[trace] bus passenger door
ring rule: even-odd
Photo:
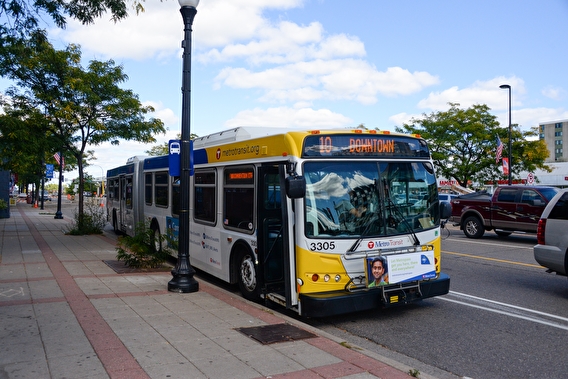
[[[257,187],[258,192],[257,219],[259,274],[263,281],[265,293],[275,293],[286,299],[286,306],[291,308],[290,299],[290,271],[289,260],[288,235],[289,231],[285,216],[285,208],[283,200],[283,191],[284,170],[277,165],[272,164],[259,167],[257,176],[258,180]]]
[[[121,231],[126,233],[133,236],[134,231],[133,224],[134,222],[132,209],[133,205],[133,177],[130,175],[121,175],[119,179],[119,206],[118,217],[119,227]]]

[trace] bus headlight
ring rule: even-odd
[[[341,276],[338,274],[336,274],[335,277],[335,282],[339,282],[341,280]]]
[[[330,280],[330,276],[329,274],[325,274],[324,277],[324,282],[328,282]]]

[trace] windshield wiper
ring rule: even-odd
[[[354,243],[347,251],[348,252],[353,252],[359,246],[362,241],[367,235],[372,225],[377,221],[379,217],[376,215],[380,212],[376,211],[374,212],[370,212],[370,216],[367,220],[365,224],[365,228],[358,238]]]
[[[400,208],[390,197],[391,196],[385,195],[388,200],[390,207],[392,207],[397,215],[399,219],[405,226],[408,230],[409,232],[412,236],[414,241],[414,245],[416,246],[420,245],[420,242],[412,226],[404,216]]]

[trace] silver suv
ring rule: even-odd
[[[537,262],[544,267],[548,268],[547,272],[555,272],[561,275],[568,275],[568,189],[563,189],[553,197],[544,210],[538,223],[537,236],[537,245],[534,246],[534,256]]]

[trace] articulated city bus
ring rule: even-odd
[[[192,266],[239,287],[244,297],[253,300],[263,299],[278,303],[307,317],[317,317],[404,304],[448,293],[450,278],[440,270],[441,250],[440,220],[449,217],[448,206],[438,201],[437,181],[427,143],[419,136],[360,130],[304,131],[277,130],[269,128],[235,128],[193,140],[193,172],[190,185],[190,261]],[[109,170],[107,174],[108,218],[116,231],[133,234],[138,223],[146,220],[157,237],[164,234],[177,238],[179,225],[179,178],[168,174],[168,156],[130,159],[126,165]]]

